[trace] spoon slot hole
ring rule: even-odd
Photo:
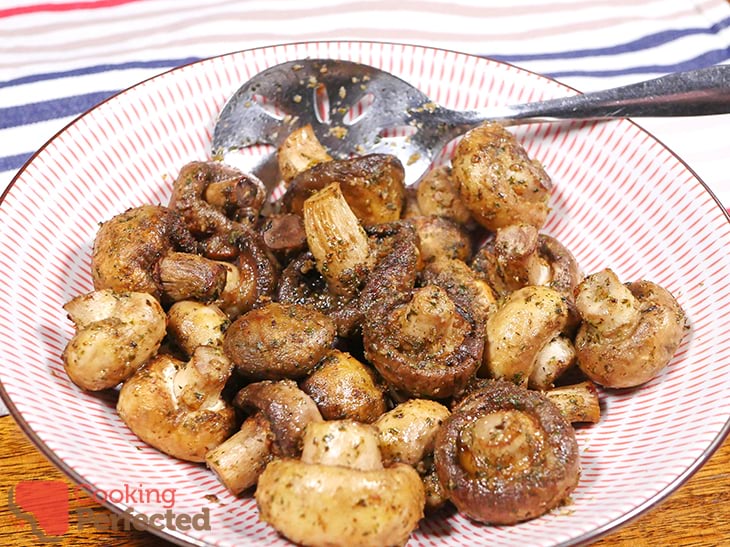
[[[276,102],[270,99],[263,95],[257,94],[252,94],[252,101],[258,105],[270,115],[278,120],[284,119],[286,113],[280,108]]]
[[[401,126],[396,126],[382,129],[378,135],[381,140],[409,140],[418,130],[417,128],[409,125],[405,125]]]
[[[316,118],[320,123],[327,124],[330,122],[330,102],[328,92],[326,86],[321,83],[314,87],[313,92],[313,101]]]
[[[355,104],[350,107],[343,117],[343,123],[346,125],[353,125],[362,119],[371,107],[374,101],[374,95],[371,93],[367,93]]]

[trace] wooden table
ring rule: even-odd
[[[730,441],[727,441],[716,453],[706,465],[677,492],[657,508],[626,527],[597,542],[595,546],[615,546],[648,547],[674,545],[701,547],[730,545]],[[10,416],[0,417],[0,545],[8,547],[40,544],[27,525],[10,513],[7,503],[8,490],[19,481],[35,479],[65,479],[61,472],[49,463],[25,437]],[[93,545],[145,547],[171,545],[152,535],[136,531],[98,532],[88,527],[78,532],[72,518],[70,524],[71,531],[64,535],[60,546],[89,546]],[[109,512],[100,506],[93,506],[93,510],[103,514]]]

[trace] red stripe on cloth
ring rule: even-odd
[[[139,0],[94,0],[96,1],[75,2],[57,3],[59,4],[47,3],[30,5],[4,9],[0,9],[0,18],[39,12],[60,12],[87,9],[93,9],[111,7],[141,1]]]

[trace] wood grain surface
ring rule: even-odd
[[[594,543],[595,546],[649,547],[675,545],[690,547],[702,547],[730,545],[730,440],[720,448],[706,465],[666,501],[627,526]],[[26,438],[10,416],[0,417],[0,546],[9,547],[35,545],[40,544],[28,523],[15,516],[9,507],[8,494],[18,482],[26,480],[65,480],[71,493],[71,512],[68,531],[62,536],[62,541],[53,545],[68,546],[116,546],[147,547],[172,545],[152,535],[135,530],[97,531],[91,525],[79,526],[75,519],[75,509],[82,506],[96,515],[101,522],[111,522],[112,516],[108,510],[96,504],[83,494],[76,494],[72,483],[42,456]]]

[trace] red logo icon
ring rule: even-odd
[[[29,480],[19,482],[8,491],[8,507],[15,516],[29,523],[34,534],[44,543],[54,543],[61,540],[61,536],[69,530],[69,490],[67,484],[60,480]]]

